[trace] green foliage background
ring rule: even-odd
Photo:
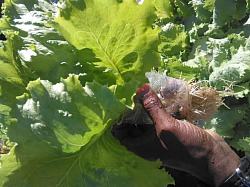
[[[249,123],[249,78],[250,63],[249,52],[250,40],[249,36],[250,32],[249,5],[249,1],[243,1],[225,0],[221,1],[217,0],[199,0],[187,1],[183,0],[167,1],[163,0],[156,2],[163,4],[170,4],[171,6],[164,6],[156,7],[161,18],[157,24],[162,27],[162,32],[159,34],[161,41],[159,48],[163,58],[162,66],[157,71],[164,72],[170,76],[187,80],[194,78],[198,81],[200,80],[205,81],[211,86],[223,93],[225,102],[228,107],[222,106],[219,111],[212,120],[200,125],[205,128],[210,129],[218,133],[225,138],[228,143],[238,150],[249,151],[249,132],[250,128]],[[226,93],[232,93],[227,95]]]
[[[146,82],[145,73],[152,70],[178,78],[203,80],[218,90],[230,89],[234,92],[233,96],[225,97],[225,102],[230,108],[221,107],[219,113],[210,121],[202,125],[219,133],[235,148],[245,151],[250,151],[249,118],[249,85],[250,73],[249,2],[244,0],[157,0],[153,1],[145,0],[141,6],[133,0],[68,0],[53,4],[48,0],[6,0],[3,6],[3,17],[0,21],[0,30],[8,40],[1,42],[0,53],[0,137],[11,142],[15,142],[9,154],[1,156],[0,179],[0,186],[98,186],[129,186],[136,187],[166,186],[174,181],[164,170],[159,170],[160,162],[150,162],[142,159],[127,151],[110,133],[111,127],[125,111],[134,108],[133,97],[137,87]]]

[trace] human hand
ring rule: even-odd
[[[139,125],[129,124],[115,125],[113,131],[116,138],[120,140],[123,145],[127,147],[127,149],[144,158],[150,160],[160,159],[163,165],[190,173],[211,186],[219,186],[226,179],[235,172],[235,170],[240,164],[239,158],[223,139],[223,138],[214,132],[208,130],[204,130],[187,122],[178,120],[167,114],[155,92],[151,89],[149,85],[144,84],[142,88],[138,88],[136,95],[141,101],[144,107],[152,119],[155,125]]]

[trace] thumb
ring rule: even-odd
[[[160,100],[157,95],[154,91],[148,84],[145,84],[141,87],[143,88],[138,88],[136,93],[137,97],[141,100],[144,107],[153,121],[156,125],[156,129],[157,131],[163,128],[166,128],[166,125],[170,127],[177,120],[169,115],[165,110]]]

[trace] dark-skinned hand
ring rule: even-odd
[[[129,150],[133,152],[137,155],[148,160],[153,161],[159,159],[162,161],[162,165],[187,172],[195,176],[209,185],[214,186],[218,186],[233,173],[234,173],[236,168],[240,165],[240,161],[238,157],[235,153],[222,138],[217,133],[203,129],[187,122],[178,120],[170,116],[164,109],[155,92],[150,87],[148,84],[144,84],[142,88],[138,88],[136,95],[141,101],[145,109],[152,119],[155,125],[131,124],[114,125],[113,132],[114,136]]]

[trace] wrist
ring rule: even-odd
[[[243,187],[248,186],[250,181],[249,179],[250,173],[250,158],[247,154],[242,158],[241,159],[241,163],[239,167],[238,166],[237,171],[233,171],[235,172],[230,176],[222,183],[220,187]],[[247,184],[248,182],[248,185]]]
[[[236,170],[240,165],[240,160],[239,158],[237,159],[232,159],[228,160],[222,164],[220,166],[220,174],[217,173],[215,178],[215,186],[218,187],[216,186],[222,187],[222,184],[234,174]],[[225,186],[229,187],[228,185]],[[223,169],[224,167],[224,171]]]
[[[218,187],[219,186],[227,179],[233,174],[240,165],[241,161],[237,154],[228,146],[228,147],[223,146],[222,143],[220,143],[213,147],[213,149],[208,156],[208,170],[210,174],[211,177],[212,175],[212,180],[210,180],[210,185]]]

